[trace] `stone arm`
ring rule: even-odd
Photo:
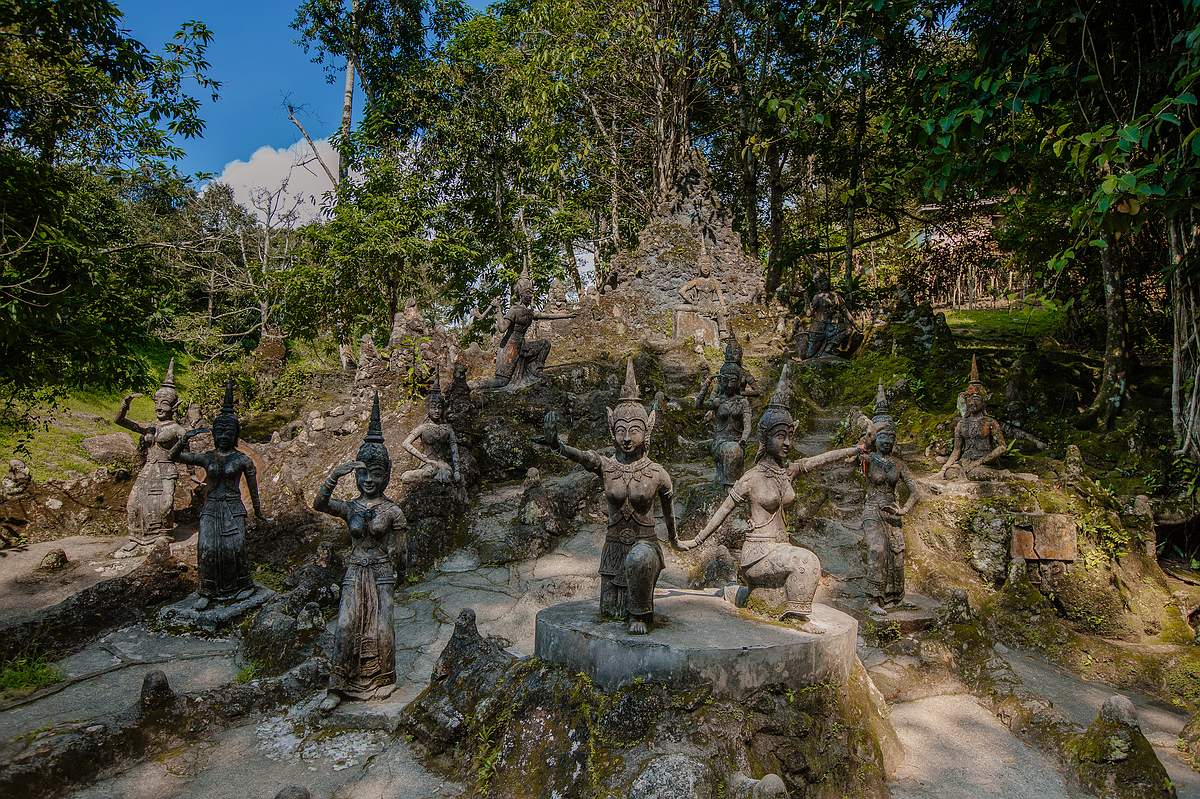
[[[953,436],[953,447],[951,453],[938,473],[939,477],[944,477],[949,469],[960,461],[962,453],[963,441],[962,420],[956,424]]]
[[[693,539],[676,544],[680,549],[687,550],[693,549],[699,546],[710,536],[723,525],[738,503],[732,496],[727,496],[714,512],[702,530]]]
[[[915,506],[920,498],[920,490],[915,481],[907,464],[897,458],[895,461],[898,471],[898,475],[897,490],[902,482],[907,487],[908,497],[904,504],[898,508],[898,514],[902,516],[910,512]]]
[[[993,419],[990,419],[990,428],[992,435],[992,439],[995,445],[992,450],[976,462],[966,468],[972,468],[990,463],[1002,456],[1007,450],[1007,443],[1001,425]]]
[[[664,468],[658,490],[658,496],[660,501],[664,523],[667,530],[669,542],[674,546],[678,546],[677,533],[675,523],[673,503],[673,485],[670,477]]]
[[[425,423],[419,425],[410,432],[402,444],[402,448],[418,460],[428,465],[437,466],[438,462],[429,456],[414,444],[431,424]]]
[[[201,434],[209,432],[209,428],[197,428],[188,431],[179,437],[168,453],[168,458],[172,461],[189,465],[202,467],[208,470],[208,461],[206,453],[193,453],[187,449],[190,439]]]
[[[252,460],[248,456],[242,455],[244,461],[242,469],[243,474],[246,480],[248,491],[250,495],[252,507],[256,517],[260,519],[264,518],[262,511],[260,499],[259,489],[257,481],[257,470]]]
[[[696,299],[692,294],[695,290],[700,282],[700,278],[693,278],[680,286],[677,290],[678,295],[687,304],[692,305],[696,305]]]
[[[709,394],[715,378],[713,375],[708,375],[702,384],[700,392],[697,396],[696,405],[697,409],[703,409],[711,407],[715,407],[716,402],[709,403]]]
[[[741,403],[742,409],[741,413],[742,419],[742,429],[740,437],[741,444],[745,445],[749,440],[752,428],[752,422],[751,407],[749,401],[743,397]]]
[[[451,457],[452,479],[455,483],[461,482],[460,456],[456,434],[452,427],[448,425],[448,432],[449,448]]]
[[[534,312],[532,317],[536,320],[543,320],[548,321],[574,318],[579,314],[576,312],[562,312],[556,313]]]
[[[318,489],[313,504],[314,509],[325,514],[348,520],[348,504],[344,501],[332,499],[332,495],[341,477],[351,472],[357,466],[357,462],[340,465],[331,471],[330,475],[326,478]]]
[[[801,473],[806,473],[830,464],[838,462],[861,453],[862,449],[861,444],[856,446],[829,451],[821,454],[793,461],[788,464],[789,477],[794,480]]]
[[[760,393],[756,379],[747,371],[744,368],[742,374],[743,378],[742,391],[743,395],[748,397],[753,396],[759,396]]]
[[[153,426],[144,426],[134,421],[127,418],[127,415],[131,402],[135,395],[129,395],[124,398],[113,423],[119,426],[142,436],[153,431]]]
[[[392,525],[391,534],[388,539],[387,550],[389,558],[395,567],[399,568],[401,564],[396,561],[401,541],[407,542],[406,534],[408,527],[407,519],[399,505],[393,505],[390,514]],[[407,561],[407,546],[404,552],[399,554]]]
[[[600,455],[594,451],[574,448],[559,441],[558,446],[552,448],[560,455],[579,464],[589,471],[599,475],[603,475],[602,463]]]

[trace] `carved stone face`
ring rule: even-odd
[[[896,440],[894,432],[888,431],[884,431],[877,434],[874,442],[876,450],[882,455],[889,455],[894,449]]]
[[[967,409],[970,414],[982,414],[986,405],[983,397],[977,393],[967,394],[965,400]]]
[[[467,366],[464,364],[457,364],[454,368],[453,375],[455,382],[465,381],[467,377]]]
[[[155,394],[154,400],[155,416],[158,421],[163,422],[170,420],[173,416],[176,405],[176,399],[163,390]]]
[[[363,468],[358,468],[355,472],[357,485],[361,493],[365,498],[374,499],[382,495],[388,481],[388,470],[383,464],[370,464]]]
[[[770,456],[782,460],[787,458],[793,442],[794,428],[789,424],[778,424],[771,429],[762,444],[764,451]]]
[[[723,373],[719,373],[717,378],[718,382],[718,386],[721,393],[727,396],[732,396],[735,392],[737,381],[730,375]]]
[[[238,429],[232,425],[222,424],[219,425],[215,424],[212,432],[215,445],[218,450],[224,452],[229,452],[236,449],[238,437]]]
[[[635,455],[644,450],[646,441],[646,426],[639,421],[635,420],[630,421],[618,420],[613,426],[613,439],[617,450],[626,455]]]
[[[430,421],[436,424],[440,424],[444,420],[445,412],[445,405],[441,402],[430,402],[427,406],[427,416]]]

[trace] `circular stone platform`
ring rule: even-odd
[[[621,622],[600,620],[597,601],[569,602],[545,608],[536,615],[535,656],[586,674],[599,688],[609,690],[633,683],[637,679],[681,685],[711,684],[715,696],[741,698],[768,684],[785,684],[799,687],[823,681],[847,682],[855,658],[858,624],[853,617],[825,605],[815,604],[811,621],[823,634],[807,633],[786,625],[753,620],[723,599],[719,590],[693,591],[678,589],[655,591],[656,625],[649,635],[631,636]]]

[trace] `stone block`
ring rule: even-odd
[[[674,330],[675,338],[680,340],[691,338],[708,347],[720,347],[719,327],[716,320],[695,311],[675,310],[674,315]]]
[[[1074,561],[1077,557],[1077,527],[1075,518],[1069,514],[1018,514],[1014,520],[1010,552],[1012,558],[1020,557],[1028,561],[1049,560]]]

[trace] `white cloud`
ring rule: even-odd
[[[248,161],[236,160],[227,163],[216,180],[229,185],[238,203],[262,216],[261,212],[255,210],[251,197],[265,189],[274,194],[286,183],[286,193],[291,199],[285,206],[290,209],[298,199],[296,210],[300,224],[318,219],[327,194],[333,187],[323,168],[314,156],[312,147],[305,141],[299,140],[287,148],[261,147],[254,152]],[[321,158],[336,176],[338,167],[338,155],[327,138],[314,141]]]

